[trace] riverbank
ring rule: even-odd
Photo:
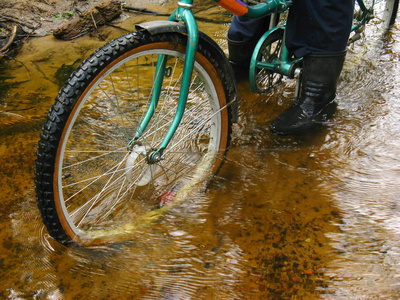
[[[13,25],[18,25],[21,31],[27,34],[39,36],[47,34],[64,23],[67,20],[78,14],[83,12],[102,0],[39,0],[35,1],[27,0],[3,0],[0,4],[0,37],[4,37],[9,34]]]
[[[95,5],[100,5],[105,0],[38,0],[34,1],[28,0],[2,0],[0,3],[0,57],[5,54],[8,50],[16,47],[28,39],[34,37],[42,37],[53,33],[56,29],[61,27],[71,20],[91,10]],[[130,0],[124,1],[124,5],[140,8],[152,8],[162,13],[169,12],[168,4],[171,0],[163,0],[137,1]],[[138,12],[124,10],[115,21],[117,23]],[[97,23],[92,26],[97,28]]]

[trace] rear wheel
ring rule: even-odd
[[[399,0],[375,0],[373,8],[374,8],[374,16],[379,20],[382,22],[381,27],[384,31],[389,29],[394,25],[398,10],[399,2]]]
[[[398,10],[399,0],[364,0],[363,2],[365,6],[370,12],[367,18],[368,22],[364,28],[360,28],[356,34],[350,39],[350,41],[359,39],[361,37],[360,33],[363,32],[367,41],[370,40],[375,40],[385,34],[391,29],[395,22]],[[354,25],[361,21],[363,17],[363,13],[357,0],[355,4],[354,21]]]
[[[101,243],[110,240],[114,240],[153,219],[159,208],[159,203],[181,198],[200,183],[205,181],[217,171],[229,143],[231,128],[231,115],[226,103],[231,102],[228,90],[229,86],[220,67],[224,62],[218,61],[200,43],[191,81],[188,99],[184,116],[169,146],[159,162],[150,164],[149,153],[158,148],[175,114],[181,81],[186,41],[184,36],[176,33],[152,36],[144,33],[132,33],[109,43],[97,51],[79,67],[60,92],[48,115],[48,119],[43,128],[38,146],[36,166],[36,186],[38,205],[45,224],[52,237],[63,243],[72,241],[79,244]],[[153,90],[157,58],[161,54],[167,56],[167,65],[160,97],[155,113],[142,136],[131,143],[148,108]]]
[[[263,42],[258,53],[255,61],[256,63],[250,66],[249,79],[253,89],[259,93],[265,93],[270,91],[282,82],[283,77],[284,76],[280,74],[262,67],[257,67],[256,62],[257,63],[273,63],[274,61],[279,60],[281,53],[283,44],[284,30],[282,29],[277,29],[267,36]]]

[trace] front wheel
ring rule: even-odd
[[[37,160],[35,165],[37,201],[44,222],[51,236],[62,243],[90,244],[116,240],[119,236],[130,233],[138,227],[152,220],[159,210],[160,203],[183,197],[196,186],[207,179],[218,170],[229,143],[231,130],[230,96],[223,72],[220,67],[224,62],[218,61],[200,42],[184,116],[173,138],[160,161],[156,163],[150,163],[149,154],[158,148],[174,117],[178,100],[187,38],[177,33],[151,35],[141,32],[135,32],[114,40],[98,50],[78,68],[58,95],[43,127],[37,153]],[[141,137],[132,143],[140,123],[148,110],[153,91],[157,59],[160,54],[167,58],[162,90],[154,114]]]

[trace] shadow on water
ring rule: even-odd
[[[376,48],[350,49],[340,83],[337,99],[340,108],[334,119],[318,132],[302,137],[276,137],[269,132],[268,123],[289,105],[293,94],[293,81],[286,82],[268,95],[250,94],[248,83],[240,83],[240,122],[235,126],[233,143],[221,172],[207,190],[192,196],[155,223],[134,234],[131,241],[89,249],[63,246],[52,240],[42,225],[35,201],[33,178],[33,163],[41,125],[65,75],[102,43],[95,37],[85,37],[69,42],[54,41],[51,36],[27,42],[14,60],[1,61],[0,116],[0,180],[2,188],[0,207],[0,276],[1,280],[0,299],[23,299],[265,299],[372,298],[395,299],[400,297],[400,246],[399,131],[400,57],[399,30],[395,29],[390,39]],[[200,28],[208,33],[226,50],[226,33],[230,19],[224,16],[226,23],[200,23]],[[108,28],[101,33],[109,39],[124,32]],[[143,16],[138,16],[120,25],[132,29],[132,23],[143,21]],[[215,7],[207,10],[215,16],[221,11]]]

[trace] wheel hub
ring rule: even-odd
[[[133,183],[139,186],[143,186],[148,184],[153,178],[157,168],[157,164],[149,162],[149,159],[155,151],[150,148],[142,145],[134,145],[127,159],[125,164],[126,174],[126,178],[128,182]]]

